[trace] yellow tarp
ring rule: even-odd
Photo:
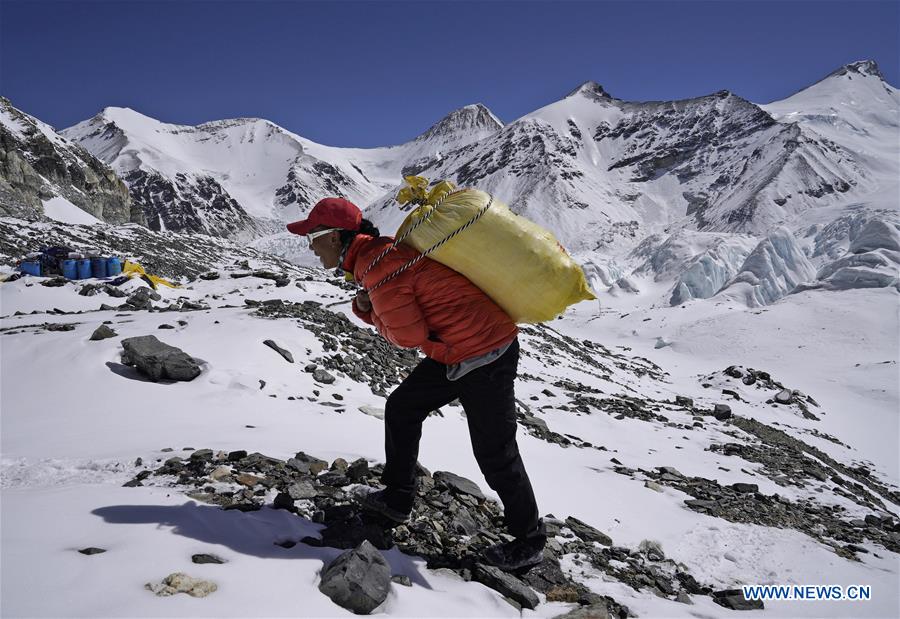
[[[140,277],[149,281],[154,288],[158,285],[163,285],[172,288],[176,288],[180,287],[179,285],[171,282],[160,277],[146,273],[143,267],[139,264],[126,260],[123,266],[122,271],[123,275],[130,277]]]
[[[517,215],[496,198],[478,221],[429,255],[433,259],[461,273],[485,292],[518,323],[538,323],[553,319],[574,303],[597,298],[588,285],[581,267],[573,260],[550,232],[525,218]],[[475,189],[466,189],[452,194],[453,185],[444,180],[427,194],[428,181],[421,177],[405,177],[409,186],[402,189],[397,201],[420,204],[407,217],[396,233],[397,238],[427,214],[434,211],[425,223],[416,228],[404,242],[419,251],[424,252],[466,224],[490,199],[488,193]]]

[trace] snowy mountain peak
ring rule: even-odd
[[[877,64],[874,60],[864,60],[847,64],[828,75],[826,79],[831,77],[848,75],[855,74],[867,77],[876,77],[884,82],[884,77]]]
[[[129,196],[128,189],[109,167],[75,143],[60,134],[51,126],[15,108],[7,97],[0,97],[0,196],[0,214],[29,219],[38,219],[47,216],[75,223],[95,222],[99,220],[115,223],[145,223],[139,207],[135,208]]]
[[[487,132],[492,133],[503,128],[503,124],[487,107],[480,103],[465,106],[450,113],[419,137],[417,141],[427,141],[437,138],[443,138],[461,133],[472,132]]]
[[[568,98],[579,95],[582,95],[593,98],[611,99],[614,98],[610,96],[600,84],[590,80],[585,82],[566,96]]]
[[[127,131],[142,130],[152,129],[153,130],[159,130],[164,127],[171,127],[179,125],[169,125],[160,121],[145,115],[129,107],[122,107],[108,106],[87,122],[94,125],[105,125],[110,123]]]

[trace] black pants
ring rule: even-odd
[[[447,366],[429,358],[422,361],[388,398],[385,413],[385,437],[386,463],[382,478],[398,508],[405,511],[411,507],[414,494],[415,471],[423,422],[430,412],[458,398],[465,409],[474,455],[489,486],[497,492],[503,504],[507,529],[516,538],[543,536],[544,532],[531,484],[519,452],[515,437],[517,426],[515,410],[514,381],[517,372],[519,345],[516,339],[505,353],[493,362],[472,371],[454,382],[446,378]]]

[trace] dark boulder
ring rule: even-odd
[[[155,336],[147,335],[138,337],[128,338],[122,341],[124,352],[121,359],[124,364],[134,366],[153,381],[158,381],[163,378],[178,381],[189,381],[194,379],[202,372],[196,361],[182,350],[159,341]]]
[[[379,551],[367,541],[363,541],[359,546],[338,556],[323,572],[319,586],[319,590],[340,606],[356,614],[369,614],[386,599],[390,589],[391,579],[390,567]]]

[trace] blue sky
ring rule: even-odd
[[[852,60],[875,59],[889,83],[900,86],[900,0],[610,1],[516,1],[392,2],[214,1],[0,0],[0,92],[19,108],[61,129],[91,116],[107,106],[125,106],[167,122],[187,124],[240,116],[263,117],[315,141],[338,146],[371,146],[401,143],[419,135],[451,110],[480,101],[506,122],[563,97],[585,80],[596,80],[613,96],[628,100],[685,99],[727,89],[758,104],[784,98]]]

